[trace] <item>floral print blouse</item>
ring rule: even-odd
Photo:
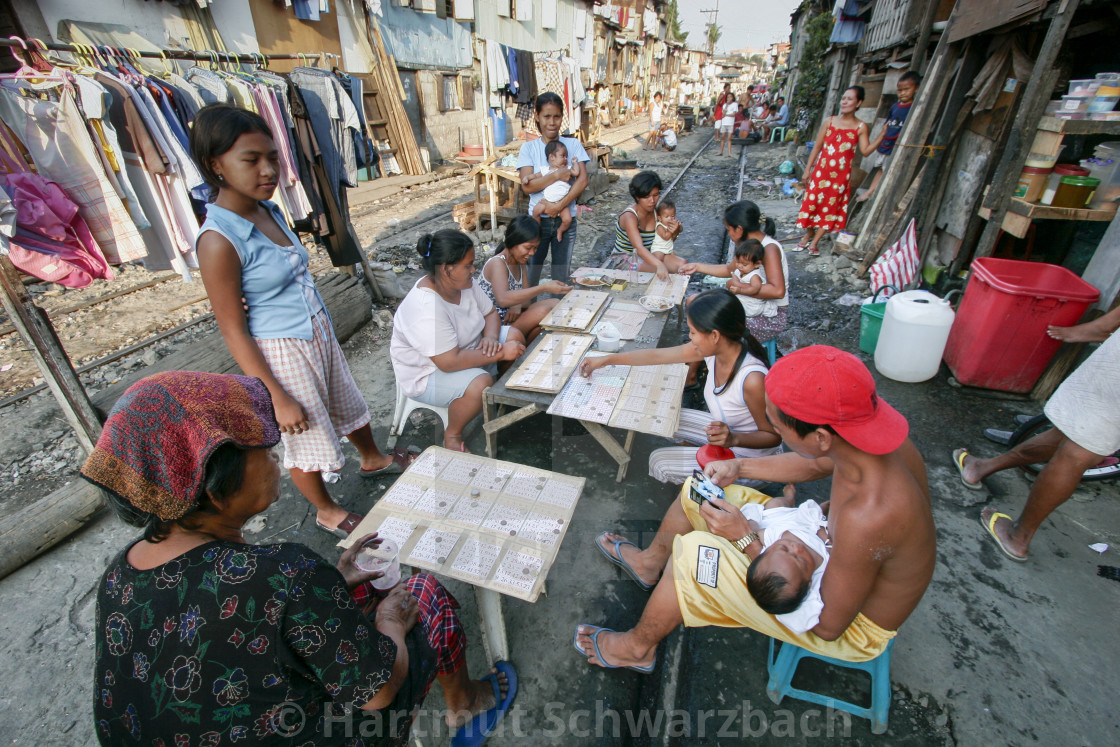
[[[98,588],[94,712],[99,739],[103,745],[160,745],[164,747],[239,744],[328,745],[361,743],[335,729],[331,739],[322,734],[324,703],[338,716],[369,701],[391,677],[397,647],[357,608],[340,573],[311,550],[299,544],[250,545],[216,540],[198,547],[157,568],[139,571],[126,562],[127,547],[111,562]]]

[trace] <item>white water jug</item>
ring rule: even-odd
[[[874,363],[878,372],[893,380],[910,383],[926,381],[937,374],[955,315],[949,302],[927,291],[913,290],[896,294],[888,300],[882,325],[874,355]]]

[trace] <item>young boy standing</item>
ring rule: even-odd
[[[895,144],[911,108],[920,83],[920,75],[912,70],[899,77],[896,90],[898,99],[890,108],[885,126],[878,136],[870,145],[876,150],[872,155],[863,160],[863,167],[865,171],[877,170],[871,185],[868,190],[857,198],[857,202],[866,201],[872,196],[887,166]]]

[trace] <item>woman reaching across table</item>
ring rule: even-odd
[[[498,361],[513,361],[525,351],[525,338],[519,330],[502,324],[498,310],[474,278],[475,249],[468,235],[451,228],[420,236],[418,249],[425,274],[408,293],[395,313],[390,352],[397,383],[408,397],[435,406],[448,408],[449,421],[444,434],[444,448],[466,452],[461,431],[482,408],[482,393],[496,378]]]
[[[371,477],[402,471],[392,458],[379,450],[372,435],[369,410],[354,381],[333,330],[330,317],[308,268],[309,255],[274,203],[268,201],[278,186],[278,153],[270,130],[260,115],[228,105],[212,105],[199,111],[191,133],[191,153],[215,196],[196,242],[200,271],[223,338],[243,373],[262,379],[272,396],[284,444],[284,464],[298,490],[317,509],[316,526],[345,538],[362,518],[345,510],[329,495],[322,474],[339,471],[345,462],[339,439],[345,435],[361,454],[360,476]]]
[[[708,412],[682,408],[679,428],[673,439],[686,442],[694,446],[659,448],[651,454],[649,462],[650,475],[659,481],[680,484],[697,468],[696,453],[700,445],[709,444],[731,448],[740,457],[763,456],[780,452],[780,439],[766,417],[763,384],[767,369],[765,351],[746,328],[746,319],[742,304],[726,289],[714,289],[694,296],[686,309],[690,342],[677,347],[646,349],[587,358],[581,363],[580,373],[586,377],[606,365],[647,365],[706,362],[711,373],[705,384],[704,397]]]
[[[650,169],[636,174],[630,182],[629,191],[635,202],[621,213],[616,222],[616,239],[613,252],[617,254],[630,255],[631,259],[640,260],[639,272],[655,272],[658,278],[664,280],[670,274],[676,273],[686,261],[674,253],[652,252],[658,223],[657,208],[663,184],[658,174]],[[675,240],[683,229],[683,225],[674,219],[668,240]]]
[[[540,225],[532,216],[516,216],[507,227],[501,249],[483,265],[478,284],[494,304],[503,324],[511,325],[523,335],[527,345],[540,333],[540,322],[559,301],[555,298],[535,300],[542,293],[566,294],[572,287],[554,279],[537,286],[528,286],[526,262],[536,251],[540,242]]]
[[[724,212],[724,223],[730,239],[735,243],[754,238],[763,244],[765,251],[763,262],[766,281],[753,297],[763,300],[776,300],[777,314],[772,317],[760,316],[747,318],[747,327],[758,342],[767,342],[777,337],[786,328],[789,299],[789,279],[788,264],[780,243],[773,236],[777,229],[772,219],[762,214],[758,206],[753,202],[744,200],[730,205]],[[682,274],[690,275],[697,272],[723,277],[730,277],[731,269],[728,265],[702,265],[698,263],[687,263],[678,271]]]

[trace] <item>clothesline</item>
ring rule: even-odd
[[[0,47],[21,48],[26,51],[63,51],[75,54],[88,54],[91,50],[100,54],[111,54],[116,56],[198,61],[205,61],[213,63],[236,62],[258,63],[269,60],[283,60],[318,61],[320,57],[341,59],[339,55],[327,52],[318,52],[283,54],[235,53],[219,50],[167,50],[153,51],[119,47],[73,43],[43,42],[37,39],[24,40],[19,37],[15,36],[0,40]]]
[[[336,267],[362,262],[360,245],[348,216],[345,188],[357,186],[357,167],[377,160],[379,146],[366,142],[360,81],[339,71],[301,65],[283,77],[259,66],[251,72],[194,65],[184,72],[151,73],[135,65],[138,54],[122,54],[111,48],[92,56],[93,47],[74,46],[86,60],[73,67],[57,67],[43,55],[45,45],[30,43],[25,54],[35,65],[0,77],[0,208],[14,206],[19,217],[7,251],[14,265],[28,274],[71,287],[83,287],[97,278],[112,278],[111,265],[140,260],[152,270],[175,269],[189,282],[200,215],[210,191],[188,153],[190,124],[206,104],[229,103],[260,113],[270,127],[280,155],[277,201],[292,226],[323,244]],[[39,217],[49,208],[51,222]]]

